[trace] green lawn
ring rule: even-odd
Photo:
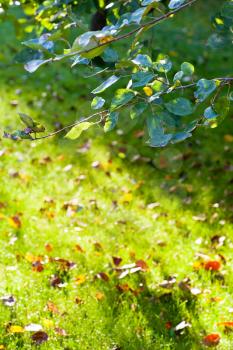
[[[232,256],[233,240],[232,211],[232,118],[228,118],[219,128],[198,131],[190,141],[163,149],[149,149],[138,135],[137,130],[124,126],[124,135],[104,134],[100,128],[87,132],[77,141],[70,141],[61,137],[35,142],[14,142],[4,139],[0,139],[0,240],[1,244],[0,263],[0,297],[12,295],[12,307],[5,299],[0,305],[0,349],[33,349],[36,342],[32,339],[34,332],[23,327],[36,323],[50,338],[40,345],[40,349],[62,350],[109,350],[206,349],[202,339],[208,334],[217,333],[222,337],[217,349],[231,350],[233,339],[232,328],[218,324],[233,320],[233,273]],[[1,129],[19,124],[17,112],[25,112],[44,122],[48,129],[53,129],[56,122],[66,123],[89,113],[89,91],[93,85],[83,82],[83,90],[80,86],[78,73],[57,65],[50,68],[44,67],[32,76],[25,73],[21,67],[14,66],[0,69],[0,101]],[[202,67],[207,76],[216,70],[223,75],[227,65],[224,54],[209,69]],[[219,262],[218,271],[207,270],[211,261]],[[175,327],[184,320],[189,326],[180,330]],[[134,264],[128,269],[123,267],[129,264]],[[209,60],[214,63],[214,56]]]

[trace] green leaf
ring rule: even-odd
[[[172,66],[172,63],[167,55],[159,54],[157,58],[157,60],[154,64],[154,68],[159,72],[164,73],[166,73],[171,70]]]
[[[173,80],[174,82],[178,81],[182,81],[180,80],[182,79],[184,75],[183,71],[179,71],[174,75]]]
[[[173,10],[178,8],[185,3],[185,0],[172,0],[169,2],[169,6],[168,4],[169,9]]]
[[[86,122],[81,122],[75,126],[67,133],[65,137],[70,139],[73,140],[78,138],[82,133],[84,131],[90,128],[93,124],[94,123]]]
[[[219,116],[218,115],[214,110],[212,107],[209,107],[205,109],[204,113],[204,117],[207,119],[215,119]]]
[[[106,90],[109,87],[115,83],[121,78],[119,77],[118,77],[114,75],[113,75],[100,85],[92,91],[93,94],[97,94],[102,92]]]
[[[114,50],[110,48],[106,48],[106,49],[103,54],[102,57],[105,62],[113,62],[113,63],[117,61],[118,61],[119,57],[117,51]]]
[[[198,81],[196,85],[197,87],[197,91],[194,92],[195,99],[196,97],[198,101],[198,102],[202,102],[216,89],[217,85],[215,81],[213,80],[202,79]]]
[[[165,107],[166,107],[168,111],[176,115],[180,116],[184,116],[192,114],[194,110],[194,108],[192,104],[188,99],[182,97],[171,100],[167,103],[165,103]]]
[[[184,74],[185,75],[189,76],[193,74],[195,70],[194,66],[191,63],[187,62],[183,62],[181,65],[181,70]]]
[[[149,141],[146,143],[149,143],[151,147],[165,147],[169,142],[172,138],[172,134],[166,134],[165,135],[164,130],[161,125],[161,121],[159,117],[158,119],[157,116],[151,115],[147,117],[147,125],[149,136]]]
[[[51,40],[50,42],[50,34],[48,33],[46,33],[44,34],[38,38],[27,40],[29,41],[22,42],[22,44],[32,49],[37,50],[42,50],[49,51],[53,48],[54,44]]]
[[[105,102],[105,100],[101,97],[96,96],[92,101],[91,106],[91,108],[97,110],[95,109],[99,109],[102,108]]]
[[[29,128],[34,128],[32,127],[36,124],[35,123],[31,117],[26,114],[22,113],[19,113],[20,118],[23,123]]]
[[[135,64],[139,66],[146,67],[150,67],[152,66],[152,62],[151,58],[147,55],[138,54],[138,55],[131,61]]]
[[[119,112],[111,112],[107,118],[105,122],[104,129],[105,132],[108,132],[114,129],[117,124],[118,120]]]
[[[193,135],[189,132],[181,132],[173,134],[171,142],[173,144],[184,141],[186,139],[192,136]]]
[[[146,109],[148,106],[149,105],[143,102],[140,102],[131,107],[130,115],[131,119],[134,119],[141,115]]]
[[[139,72],[132,74],[132,88],[144,86],[146,85],[153,79],[155,75],[152,73],[143,71],[139,71]]]
[[[111,111],[112,111],[118,107],[122,106],[126,104],[130,101],[135,97],[135,93],[133,90],[127,89],[118,89],[116,92],[111,104]]]
[[[32,73],[36,71],[39,67],[46,63],[51,61],[51,59],[42,60],[38,59],[40,60],[32,60],[28,62],[24,65],[24,67],[28,72]]]

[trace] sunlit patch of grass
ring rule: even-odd
[[[0,140],[0,150],[4,150],[0,158],[0,240],[1,244],[0,267],[0,296],[13,295],[17,303],[11,307],[0,304],[0,345],[4,345],[6,349],[32,349],[31,333],[10,334],[9,325],[25,326],[32,323],[40,324],[50,339],[40,346],[41,349],[108,349],[147,350],[168,349],[204,349],[202,339],[206,334],[217,333],[221,335],[220,349],[229,350],[233,339],[230,329],[216,324],[223,321],[232,321],[232,293],[233,289],[232,268],[232,223],[230,188],[232,181],[230,162],[232,158],[231,143],[224,139],[224,134],[232,134],[231,121],[227,121],[217,129],[198,132],[191,141],[164,150],[150,149],[143,145],[143,141],[134,138],[133,130],[120,137],[113,133],[106,136],[100,129],[86,132],[76,143],[59,137],[35,143],[25,142],[14,143],[4,139]],[[44,69],[32,76],[22,75],[22,69],[15,67],[15,71],[6,70],[1,74],[0,83],[1,96],[0,111],[4,128],[19,126],[17,112],[26,112],[45,124],[48,129],[53,129],[56,120],[64,124],[88,113],[88,87],[84,84],[83,91],[76,91],[76,83],[62,66],[58,78],[56,68]],[[119,266],[143,260],[148,266],[147,270],[129,274],[119,280],[112,257],[119,257],[123,260]],[[207,271],[204,267],[205,255],[207,260],[220,261],[220,271]],[[186,281],[187,290],[179,283],[188,277],[192,287],[201,291],[198,295],[192,294]],[[62,258],[77,265],[73,268],[66,268],[54,258]],[[191,324],[180,333],[173,330],[183,320]],[[160,284],[172,277],[175,285],[164,289]],[[132,162],[138,154],[149,158],[149,163],[142,161]],[[61,279],[61,286],[51,286],[57,273]],[[48,311],[49,300],[57,307],[57,312]],[[57,326],[66,331],[67,335],[59,335],[56,331]],[[101,277],[100,273],[105,273],[110,278]]]

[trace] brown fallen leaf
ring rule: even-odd
[[[38,345],[43,343],[47,341],[48,339],[48,334],[46,332],[42,331],[38,331],[34,333],[31,337],[34,343]]]
[[[75,245],[75,250],[79,252],[84,253],[85,252],[82,247],[78,244]]]
[[[136,266],[141,268],[141,270],[145,272],[145,270],[146,272],[149,268],[147,264],[144,260],[137,260],[136,262]]]
[[[106,282],[110,281],[109,280],[109,276],[104,272],[99,272],[101,273],[97,273],[95,276],[95,278],[103,280]]]
[[[122,261],[122,258],[113,256],[112,259],[115,266],[119,266]]]
[[[83,304],[83,300],[81,298],[77,297],[75,299],[75,303],[78,304]]]

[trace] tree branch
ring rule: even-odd
[[[88,53],[96,49],[110,44],[117,41],[125,39],[135,34],[141,30],[141,29],[152,26],[170,17],[179,12],[187,7],[192,5],[193,4],[199,0],[191,0],[186,3],[178,8],[152,20],[143,24],[138,27],[127,33],[114,38],[110,40],[106,43],[101,43],[97,46],[93,48],[86,50],[76,51],[63,55],[63,57],[61,58],[71,57],[75,55],[80,55]],[[60,58],[53,57],[50,61],[53,61],[60,60]]]
[[[92,124],[100,124],[103,119],[103,116],[107,116],[110,112],[109,109],[105,109],[105,110],[95,113],[81,120],[77,121],[62,128],[49,134],[40,137],[32,138],[31,141],[35,141],[52,137],[64,131],[89,120],[97,116],[101,116],[100,120]],[[233,83],[233,77],[223,77],[219,78],[215,78],[210,80],[217,80],[221,81],[221,86]],[[186,85],[177,87],[173,90],[170,92],[174,92],[177,90],[189,88],[196,86],[196,83]],[[131,103],[123,106],[119,106],[116,110],[127,107],[131,105],[133,105],[136,103]],[[161,95],[168,93],[166,92],[168,91],[164,91]]]

